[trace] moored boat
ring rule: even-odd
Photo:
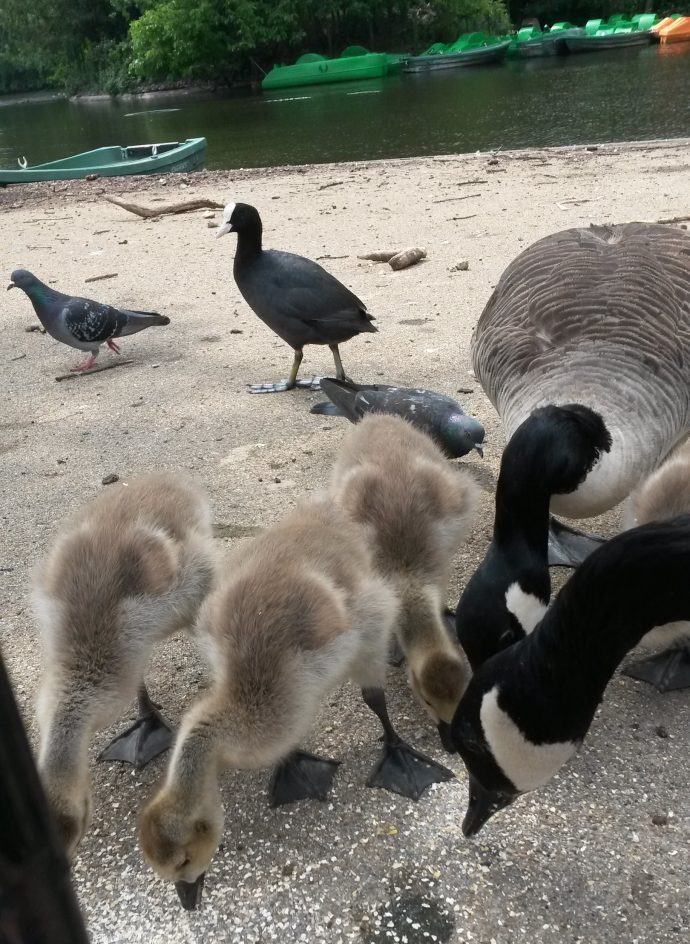
[[[651,30],[636,30],[628,31],[606,30],[589,35],[573,36],[565,39],[565,43],[569,52],[573,53],[633,47],[639,47],[649,45],[652,39]]]
[[[305,53],[293,65],[281,66],[274,66],[261,82],[262,89],[266,91],[292,87],[348,81],[356,81],[382,77],[397,68],[395,56],[390,59],[386,53],[371,53],[362,47],[348,47],[340,57],[329,59],[317,53]]]
[[[420,55],[409,57],[403,64],[403,71],[409,73],[417,73],[502,62],[505,57],[511,44],[510,40],[500,40],[494,37],[487,37],[480,33],[462,35],[455,43],[448,45],[435,44]]]
[[[202,137],[179,142],[171,142],[123,147],[119,146],[104,147],[50,162],[31,166],[20,162],[17,169],[0,169],[0,185],[57,180],[82,179],[92,175],[102,177],[192,171],[204,166],[207,139]]]

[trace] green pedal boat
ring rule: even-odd
[[[86,178],[92,175],[100,177],[195,171],[203,167],[206,149],[206,138],[191,138],[181,142],[172,142],[124,147],[117,146],[100,148],[43,164],[28,166],[25,161],[18,161],[20,167],[10,170],[0,168],[0,186],[9,184]]]
[[[295,64],[286,66],[274,66],[262,81],[261,86],[264,91],[276,90],[284,88],[349,81],[356,81],[383,77],[391,72],[399,71],[399,57],[388,55],[384,53],[370,53],[363,47],[349,47],[337,58],[328,59],[316,53],[307,53],[301,56]]]

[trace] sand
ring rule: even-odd
[[[4,530],[1,551],[2,647],[33,740],[36,736],[33,703],[41,661],[28,598],[31,571],[62,518],[104,488],[103,476],[179,468],[199,478],[213,498],[218,539],[226,546],[279,518],[303,496],[325,485],[346,421],[310,415],[314,391],[251,397],[245,384],[287,376],[292,354],[246,307],[231,278],[234,236],[217,241],[203,212],[145,222],[103,200],[106,193],[149,205],[199,198],[253,202],[264,217],[265,244],[316,258],[368,303],[380,330],[343,345],[344,366],[355,379],[426,386],[455,395],[487,427],[487,454],[462,460],[484,489],[480,519],[456,560],[449,599],[452,604],[488,545],[495,478],[504,441],[496,414],[470,371],[469,342],[473,326],[506,264],[531,242],[555,230],[592,223],[662,220],[690,213],[690,145],[684,141],[350,164],[207,173],[166,179],[101,180],[0,190],[0,241],[4,274],[21,265],[61,290],[170,315],[171,324],[122,341],[126,367],[56,383],[81,354],[27,328],[37,323],[30,303],[19,290],[2,296],[2,489]],[[436,787],[417,804],[363,786],[376,751],[377,726],[351,687],[338,692],[325,709],[308,748],[343,760],[330,801],[270,811],[265,801],[266,773],[228,773],[223,780],[226,825],[224,845],[209,871],[203,908],[193,916],[182,913],[173,890],[157,880],[141,860],[135,841],[136,810],[164,771],[164,757],[139,772],[117,765],[92,764],[96,814],[74,867],[75,885],[94,943],[377,941],[519,942],[679,941],[688,935],[690,702],[683,692],[663,696],[619,676],[610,687],[584,750],[545,791],[521,799],[469,843],[459,832],[466,800],[466,775],[456,758],[457,783]],[[184,636],[159,648],[149,673],[152,692],[175,723],[203,684],[203,668]],[[402,671],[390,670],[390,707],[401,730],[421,748],[441,758],[434,733],[411,697]],[[364,251],[425,246],[428,259],[404,272],[357,259]],[[309,348],[301,375],[332,371],[328,349]],[[616,511],[593,524],[609,535],[619,527]],[[93,758],[113,733],[113,728],[94,737]],[[673,812],[665,827],[651,824],[653,814]],[[89,284],[87,278],[112,273],[117,277]],[[464,260],[468,271],[450,271]]]

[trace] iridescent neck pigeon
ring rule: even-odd
[[[158,313],[120,309],[88,299],[69,296],[54,290],[42,282],[29,271],[19,269],[12,272],[9,289],[17,287],[23,290],[32,303],[37,316],[48,334],[60,342],[89,353],[86,360],[70,370],[74,372],[84,372],[94,367],[101,345],[105,342],[111,350],[120,353],[120,349],[112,338],[133,334],[152,326],[169,324],[170,319]]]
[[[401,416],[415,426],[430,435],[450,458],[457,458],[465,455],[474,449],[482,456],[485,431],[481,423],[473,417],[466,415],[459,403],[451,397],[429,390],[376,384],[364,385],[345,380],[326,378],[321,380],[321,388],[331,402],[316,403],[309,412],[316,414],[346,416],[351,422],[356,423],[369,413],[381,413]]]

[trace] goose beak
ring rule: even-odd
[[[8,292],[11,289],[18,287],[15,282],[11,282],[7,287]]]
[[[492,791],[485,789],[474,776],[470,775],[468,808],[462,826],[464,837],[469,838],[477,834],[488,820],[496,813],[513,802],[514,796],[504,792]]]
[[[179,881],[175,883],[175,888],[183,908],[188,911],[194,911],[200,903],[202,895],[205,873],[201,873],[197,879],[193,882]]]
[[[216,234],[216,239],[228,233],[232,232],[232,224],[228,222],[224,222],[219,228]]]

